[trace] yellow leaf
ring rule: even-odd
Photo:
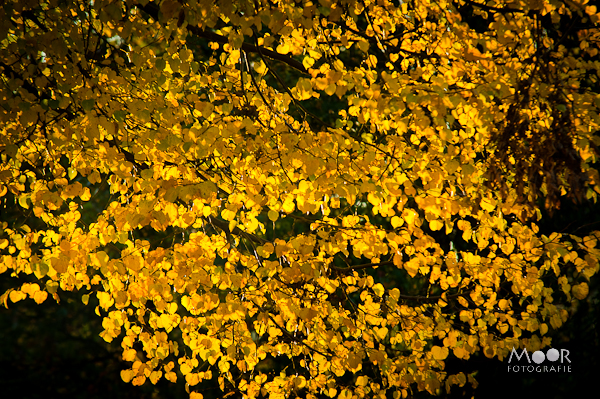
[[[82,201],[89,201],[91,198],[91,193],[88,187],[84,187],[82,191],[79,195]]]
[[[589,291],[589,287],[587,283],[586,282],[582,282],[582,283],[573,286],[572,289],[572,293],[574,297],[580,300],[581,300],[585,299],[588,295]]]
[[[43,303],[47,298],[48,297],[48,293],[45,291],[38,291],[34,294],[33,298],[36,303],[39,304]]]
[[[34,295],[34,294],[40,290],[40,288],[38,284],[34,283],[32,284],[26,283],[21,287],[21,291],[26,294],[28,294],[32,299]]]
[[[376,68],[377,66],[377,59],[375,55],[371,54],[368,58],[370,65],[372,68]]]
[[[127,383],[128,383],[133,379],[134,375],[133,371],[131,370],[122,370],[120,374],[123,381]]]
[[[446,359],[449,353],[449,349],[445,347],[433,346],[431,350],[434,359],[438,360],[442,360]]]
[[[382,297],[385,291],[385,290],[382,284],[380,283],[376,283],[372,288],[373,290],[377,296]]]
[[[490,198],[485,199],[485,198],[481,200],[480,204],[482,208],[483,209],[488,212],[492,212],[496,207],[496,201]]]
[[[109,293],[100,291],[96,293],[99,300],[99,306],[106,310],[114,304],[114,301],[112,297]]]
[[[384,340],[387,335],[388,331],[389,331],[388,328],[384,327],[378,328],[380,327],[374,327],[374,330],[377,336],[380,340]]]
[[[29,195],[24,194],[22,195],[20,195],[18,201],[21,206],[26,209],[29,209],[29,205],[27,201],[29,199],[28,196]]]
[[[275,222],[279,217],[279,213],[273,210],[269,210],[268,213],[268,217],[271,221]]]
[[[356,381],[356,385],[361,386],[366,386],[368,383],[368,377],[364,376],[359,376]]]
[[[405,221],[409,226],[414,225],[415,221],[416,216],[417,218],[417,214],[415,211],[408,209],[404,209],[402,216]]]
[[[188,373],[185,377],[187,384],[191,385],[189,386],[194,386],[198,384],[200,381],[200,379],[198,373]]]
[[[123,352],[123,360],[127,361],[132,362],[135,360],[137,353],[135,349],[128,349]]]
[[[229,371],[230,367],[230,363],[227,361],[223,359],[222,359],[218,362],[218,366],[219,370],[223,373],[227,373]]]
[[[302,61],[304,67],[307,69],[308,69],[314,65],[315,61],[314,59],[308,56],[306,56],[305,58],[304,56],[303,63]]]
[[[232,219],[229,223],[228,228],[230,232],[234,230],[234,229],[237,225],[237,221],[233,220]]]
[[[165,373],[165,379],[166,379],[171,382],[174,383],[177,381],[177,377],[176,373],[175,373],[171,371]]]
[[[18,291],[14,290],[16,291],[11,291],[9,295],[10,299],[13,303],[15,303],[22,300],[26,298],[27,296],[24,292]]]
[[[446,163],[445,163],[444,167],[449,174],[453,174],[458,168],[460,165],[458,161],[456,160],[452,160]]]
[[[468,302],[463,296],[459,296],[457,299],[459,303],[463,306],[467,308],[469,307],[469,303]]]
[[[137,376],[133,378],[132,383],[132,385],[136,386],[140,386],[143,385],[146,379],[147,378],[143,375],[139,376]]]
[[[151,383],[155,385],[160,379],[162,375],[162,371],[158,370],[153,370],[155,371],[152,371],[149,378],[150,378]]]
[[[181,363],[180,369],[181,373],[185,376],[192,372],[192,368],[187,362],[182,364]]]
[[[263,74],[265,73],[267,68],[266,67],[265,63],[261,60],[254,62],[254,68],[257,73],[262,75]]]
[[[404,220],[401,218],[397,216],[393,216],[391,219],[391,221],[392,227],[396,229],[396,228],[400,227],[404,224]]]
[[[418,259],[414,258],[413,258],[403,264],[403,267],[408,273],[411,277],[415,277],[417,274],[419,270],[419,263]]]
[[[437,231],[442,229],[443,226],[444,228],[444,223],[438,219],[434,219],[429,222],[430,229],[433,231]]]
[[[453,353],[457,358],[462,359],[467,355],[467,353],[463,348],[459,347],[454,347],[453,349]]]
[[[291,49],[289,45],[285,43],[281,43],[283,44],[278,45],[276,49],[277,52],[281,54],[287,54],[290,50]]]

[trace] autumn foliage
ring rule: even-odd
[[[120,375],[135,386],[164,379],[185,382],[191,397],[200,397],[204,381],[213,381],[226,394],[254,397],[407,397],[418,391],[440,392],[476,382],[473,376],[445,366],[449,359],[465,361],[479,354],[502,361],[513,347],[542,348],[552,345],[547,333],[565,323],[572,302],[587,297],[589,280],[599,269],[598,231],[578,234],[540,231],[540,221],[559,211],[563,201],[596,202],[600,189],[597,165],[600,98],[598,48],[600,37],[598,8],[583,1],[438,0],[382,1],[114,1],[6,1],[0,9],[0,272],[18,279],[1,298],[4,306],[29,298],[40,303],[76,289],[103,319],[103,339],[120,342],[129,365]]]

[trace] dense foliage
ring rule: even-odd
[[[17,279],[1,298],[5,307],[29,297],[38,304],[76,290],[85,305],[96,303],[106,342],[119,342],[127,368],[121,371],[122,380],[135,384],[184,381],[191,398],[201,397],[207,381],[229,395],[284,397],[407,397],[418,391],[437,393],[476,382],[474,376],[446,364],[481,354],[502,361],[514,346],[534,350],[551,346],[550,332],[561,327],[574,305],[589,294],[588,280],[599,270],[598,230],[581,224],[565,232],[549,223],[566,203],[595,204],[600,189],[597,165],[600,97],[598,49],[600,13],[584,1],[317,1],[96,1],[14,1],[0,7],[0,174],[0,271]]]

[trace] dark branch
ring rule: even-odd
[[[472,0],[463,0],[466,4],[479,8],[485,11],[491,12],[502,13],[500,14],[509,13],[525,13],[525,11],[520,9],[508,7],[501,7],[503,8],[497,7],[489,6],[485,4],[478,3]]]
[[[245,232],[237,227],[230,231],[229,228],[229,223],[223,220],[217,218],[213,218],[203,217],[202,219],[223,231],[228,235],[231,234],[244,238],[248,240],[256,243],[262,245],[268,242],[268,241],[260,237],[250,233]]]
[[[258,53],[278,61],[280,61],[303,73],[308,73],[301,62],[282,54],[280,54],[275,51],[271,50],[248,43],[242,43],[241,50],[250,53]],[[223,43],[228,43],[229,41],[227,37],[203,29],[196,26],[187,25],[187,30],[198,37],[204,38],[212,42]],[[159,9],[157,5],[153,3],[149,3],[140,8],[154,19],[159,21]]]
[[[333,266],[332,264],[332,268],[337,271],[343,273],[347,273],[351,271],[381,266],[394,264],[394,262],[392,261],[383,261],[385,262],[374,263],[364,264],[347,267],[341,267]]]
[[[295,69],[303,73],[308,73],[301,62],[263,47],[259,47],[249,43],[243,43],[240,50],[250,53],[255,53],[263,55],[275,60],[283,62]],[[211,32],[206,31],[200,28],[192,26],[188,26],[188,30],[195,35],[209,40],[209,41],[221,43],[228,43],[228,38],[224,36]]]

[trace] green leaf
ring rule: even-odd
[[[89,112],[94,108],[95,104],[95,100],[93,99],[89,99],[87,100],[83,100],[82,103],[82,108],[85,110],[83,111]]]
[[[44,262],[41,262],[35,266],[34,269],[34,275],[39,279],[43,278],[48,273],[49,269],[48,265]]]
[[[113,117],[119,122],[124,122],[125,118],[128,113],[128,112],[123,110],[119,110],[114,112]]]

